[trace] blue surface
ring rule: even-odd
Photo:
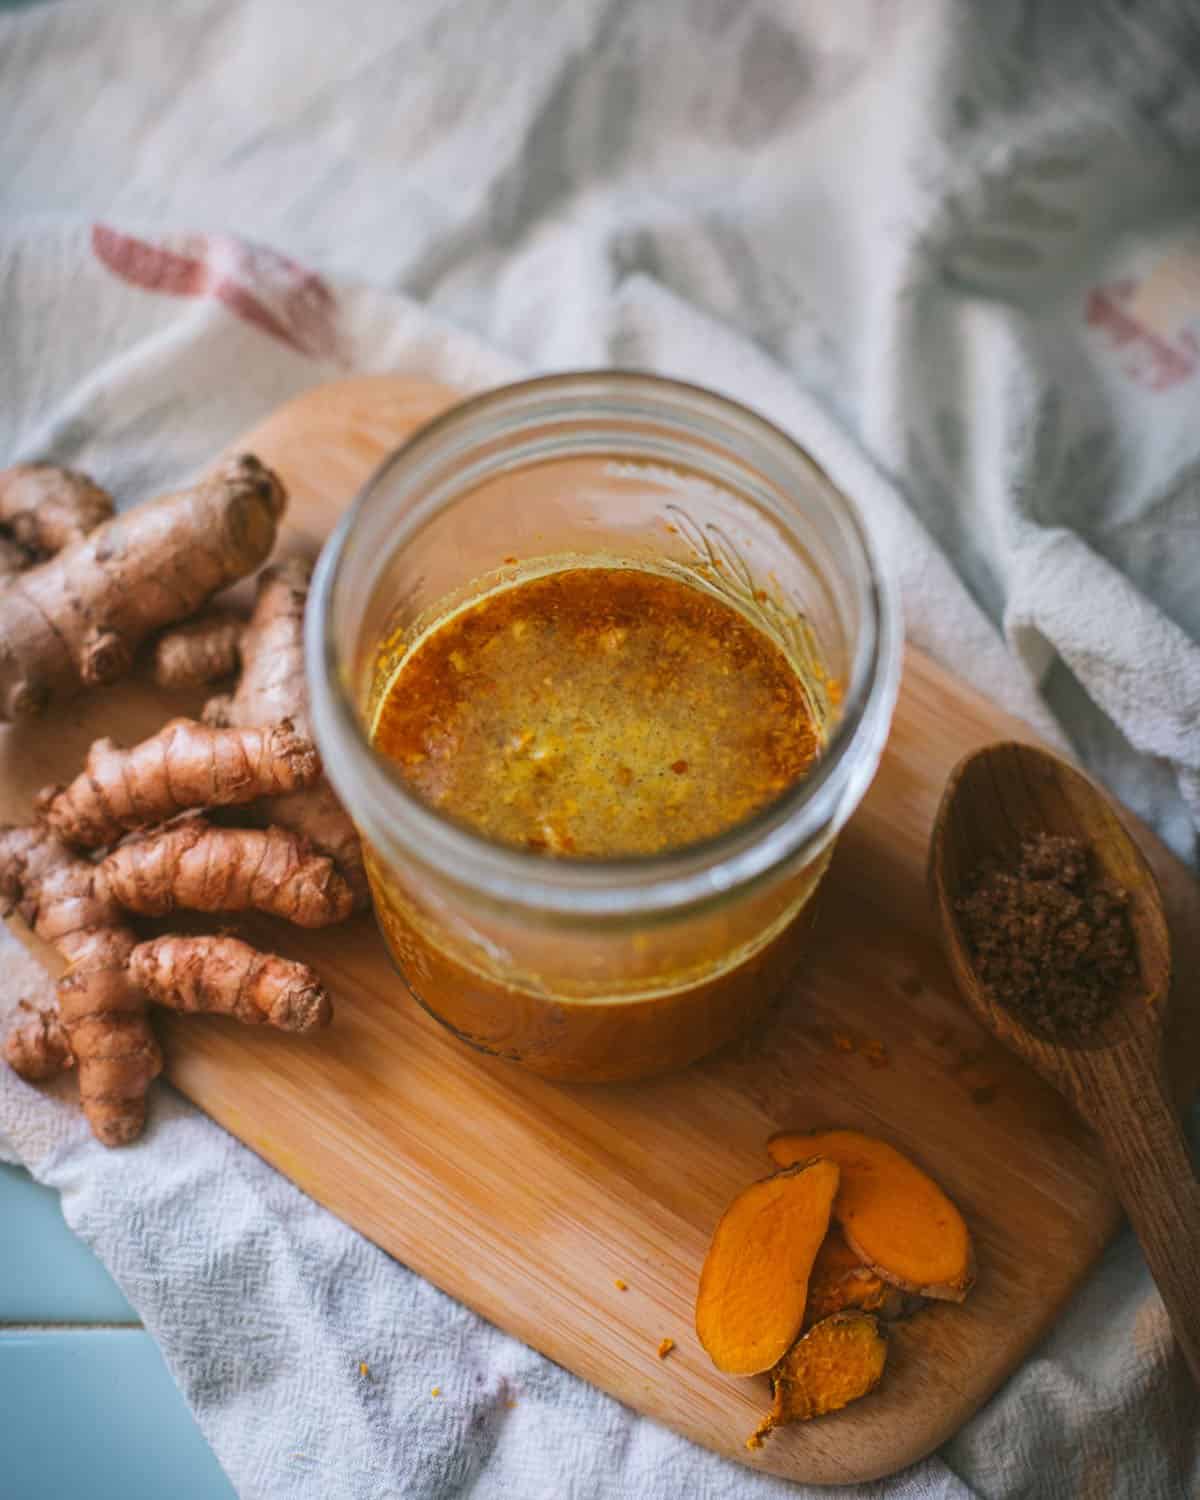
[[[0,1163],[0,1324],[61,1323],[138,1323],[138,1317],[92,1252],[65,1227],[57,1193],[35,1183],[23,1170]]]
[[[3,1412],[4,1449],[0,1465],[0,1500],[67,1500],[67,1496],[103,1500],[237,1500],[233,1490],[194,1423],[150,1336],[138,1329],[62,1330],[21,1333],[0,1331],[0,1408]]]
[[[0,1500],[236,1500],[234,1492],[199,1430],[151,1338],[138,1327],[12,1327],[30,1324],[136,1324],[136,1315],[92,1252],[65,1227],[56,1193],[39,1186],[21,1169],[0,1164],[0,1434]]]

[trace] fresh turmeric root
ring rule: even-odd
[[[240,661],[241,673],[234,692],[214,696],[205,707],[204,720],[215,726],[256,727],[289,718],[301,734],[312,734],[303,653],[303,622],[312,568],[310,560],[296,556],[261,573],[256,605],[250,620],[244,623],[214,612],[164,633],[157,644],[155,678],[163,686],[194,685],[228,676]],[[358,834],[327,779],[299,794],[272,796],[261,805],[265,820],[300,834],[333,859],[352,890],[355,909],[365,909],[370,897]]]
[[[52,1007],[37,1007],[27,1000],[20,1000],[17,1019],[5,1042],[5,1056],[11,1067],[28,1082],[35,1082],[48,1080],[73,1067],[76,1060],[58,1011]]]
[[[85,849],[107,846],[128,830],[157,824],[185,810],[236,805],[313,786],[322,773],[313,743],[297,734],[288,720],[264,729],[215,729],[188,719],[174,719],[154,735],[130,749],[121,749],[108,739],[96,740],[89,750],[85,770],[66,788],[48,787],[36,799],[37,810],[64,841]]]
[[[129,954],[129,973],[148,1000],[176,1011],[227,1015],[246,1024],[265,1024],[300,1034],[328,1025],[332,1014],[330,999],[315,971],[309,965],[262,952],[231,936],[165,936],[135,945]],[[18,1005],[18,1019],[6,1039],[5,1056],[11,1067],[28,1082],[46,1081],[75,1066],[76,1060],[60,1016],[54,1007],[38,1007],[23,999]]]
[[[963,1301],[974,1282],[975,1270],[971,1239],[962,1215],[940,1187],[911,1161],[886,1143],[851,1129],[775,1135],[768,1143],[769,1156],[781,1168],[820,1155],[838,1164],[842,1178],[832,1212],[850,1248],[867,1267],[892,1286],[930,1298]]]
[[[0,719],[20,719],[43,711],[56,697],[118,679],[129,671],[137,647],[154,629],[192,615],[210,596],[256,568],[269,554],[286,501],[277,477],[251,455],[240,455],[190,489],[150,502],[103,522],[43,562],[11,578],[0,594]]]
[[[95,1135],[108,1146],[123,1145],[138,1136],[145,1120],[147,1087],[162,1068],[161,1052],[147,1022],[144,996],[129,974],[129,958],[138,941],[93,864],[76,856],[45,827],[0,829],[0,897],[10,909],[16,908],[38,936],[53,945],[70,965],[57,986],[59,1014],[67,1045],[63,1049],[57,1032],[45,1024],[38,1033],[23,1025],[5,1047],[8,1060],[24,1076],[45,1078],[53,1069],[54,1059],[73,1056],[78,1067],[80,1099]]]
[[[19,465],[0,471],[0,529],[10,538],[22,568],[47,559],[80,540],[113,516],[115,509],[112,497],[82,473],[48,464],[39,463]]]
[[[192,815],[118,845],[103,861],[99,869],[113,897],[127,910],[145,915],[165,915],[180,907],[204,912],[233,912],[253,910],[279,916],[305,928],[324,927],[347,919],[353,906],[351,890],[328,856],[317,853],[306,839],[283,828],[249,829],[218,827]]]
[[[231,936],[166,936],[140,944],[131,954],[131,975],[152,1001],[179,1011],[223,1014],[248,1024],[267,1024],[301,1034],[328,1024],[332,1014],[329,998],[315,971],[306,964],[263,953]]]
[[[882,1377],[887,1357],[887,1338],[876,1317],[854,1309],[836,1313],[816,1323],[771,1371],[773,1407],[747,1441],[747,1448],[760,1448],[764,1437],[781,1425],[811,1419],[840,1409],[874,1390]]]
[[[305,1032],[329,1021],[329,999],[313,969],[257,950],[233,937],[165,937],[139,944],[125,912],[163,913],[180,906],[223,911],[259,909],[310,927],[341,921],[367,893],[357,836],[322,774],[309,729],[301,630],[309,569],[302,565],[266,576],[254,617],[246,626],[229,613],[197,621],[158,643],[156,670],[176,682],[225,675],[240,661],[246,666],[223,728],[179,719],[131,750],[102,739],[92,747],[85,771],[67,788],[49,788],[37,799],[43,822],[33,828],[0,830],[0,896],[61,952],[69,967],[58,984],[58,1013],[24,1005],[4,1047],[8,1060],[26,1079],[46,1078],[76,1065],[84,1108],[98,1138],[113,1146],[133,1139],[143,1126],[148,1086],[162,1064],[146,1015],[147,1001]],[[0,719],[32,715],[67,693],[116,679],[147,635],[192,614],[214,594],[258,566],[270,551],[286,499],[279,480],[255,458],[243,454],[189,490],[113,518],[111,499],[80,474],[33,465],[0,474]],[[240,830],[211,824],[196,811],[252,803],[277,811],[279,825]],[[74,852],[71,846],[111,850],[99,864]],[[158,827],[117,844],[131,830]],[[334,865],[341,858],[355,891]]]
[[[812,1160],[793,1166],[743,1190],[726,1211],[716,1229],[700,1277],[696,1308],[696,1327],[700,1341],[719,1370],[735,1375],[752,1375],[771,1369],[787,1351],[801,1331],[811,1271],[827,1232],[840,1174],[832,1160]]]
[[[244,620],[228,611],[214,610],[167,631],[156,642],[152,675],[158,685],[171,690],[214,683],[234,675],[239,666],[241,641],[247,625]]]
[[[0,588],[4,587],[8,581],[29,567],[29,558],[23,549],[9,537],[0,532]]]
[[[261,575],[255,609],[240,639],[241,675],[233,695],[215,697],[205,709],[205,721],[244,727],[260,726],[290,719],[300,734],[311,737],[312,731],[304,663],[303,627],[312,563],[295,556],[280,565],[265,569]],[[301,793],[269,798],[261,807],[264,819],[308,838],[314,846],[331,857],[351,888],[355,909],[366,909],[370,900],[360,840],[354,826],[326,778]]]
[[[329,1021],[332,1007],[317,975],[309,966],[262,953],[233,937],[163,937],[139,944],[102,868],[77,855],[42,824],[30,828],[0,828],[0,898],[66,959],[69,966],[57,985],[58,1015],[24,1006],[4,1045],[7,1062],[25,1079],[38,1082],[76,1064],[83,1108],[96,1137],[109,1146],[125,1145],[140,1133],[145,1119],[147,1090],[163,1063],[145,1011],[149,1000],[181,1010],[206,1011],[304,1033]]]

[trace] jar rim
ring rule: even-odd
[[[749,407],[699,385],[640,372],[604,369],[560,373],[507,384],[463,400],[422,427],[381,462],[347,509],[323,548],[313,578],[305,625],[305,652],[314,734],[331,781],[363,835],[385,861],[394,855],[499,903],[567,918],[652,918],[702,906],[736,893],[802,858],[814,858],[842,826],[867,790],[883,750],[899,683],[902,631],[897,591],[852,502],[797,441]],[[714,837],[650,855],[575,861],[549,859],[536,852],[500,845],[449,819],[419,799],[394,767],[372,747],[338,660],[335,614],[341,570],[353,542],[356,522],[399,468],[428,469],[460,448],[467,452],[495,431],[576,412],[594,416],[604,411],[692,423],[697,434],[782,468],[802,466],[805,479],[822,483],[861,570],[863,619],[837,722],[825,751],[813,769],[766,807]],[[428,513],[405,517],[397,546],[428,519]]]

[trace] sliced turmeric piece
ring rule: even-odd
[[[837,1163],[841,1171],[840,1186],[832,1213],[851,1251],[886,1283],[929,1298],[962,1301],[974,1282],[975,1270],[971,1238],[960,1212],[936,1183],[900,1152],[884,1142],[851,1129],[775,1135],[768,1143],[769,1155],[781,1167],[819,1155]]]
[[[748,1448],[761,1448],[763,1438],[778,1427],[792,1422],[805,1421],[840,1409],[874,1390],[882,1377],[887,1355],[886,1335],[875,1317],[858,1310],[839,1312],[815,1324],[789,1351],[771,1372],[774,1402],[771,1410],[747,1440]]]
[[[748,1187],[734,1200],[718,1224],[701,1273],[696,1308],[696,1326],[699,1339],[717,1368],[727,1373],[746,1376],[767,1371],[781,1359],[802,1329],[811,1269],[827,1231],[841,1173],[832,1160],[805,1160]]]
[[[842,1231],[834,1223],[821,1247],[811,1273],[803,1328],[807,1329],[837,1312],[856,1309],[873,1313],[884,1321],[894,1321],[907,1315],[918,1299],[888,1284],[873,1270],[864,1264],[847,1243]]]

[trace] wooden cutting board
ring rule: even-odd
[[[559,1087],[465,1048],[410,1000],[368,919],[322,933],[287,932],[275,945],[318,966],[336,999],[335,1026],[318,1040],[300,1041],[218,1020],[161,1017],[170,1079],[199,1106],[344,1220],[480,1314],[639,1411],[735,1460],[778,1475],[820,1484],[864,1481],[910,1464],[952,1435],[1030,1351],[1116,1230],[1120,1215],[1090,1137],[1049,1090],[987,1040],[957,1003],[937,946],[923,884],[927,837],[946,773],[964,752],[1001,737],[1033,738],[1030,731],[910,650],[893,733],[874,787],[842,838],[812,914],[809,950],[781,1007],[759,1034],[673,1077],[636,1085]],[[851,1125],[886,1136],[929,1168],[964,1208],[978,1244],[979,1285],[963,1308],[937,1303],[897,1330],[880,1391],[840,1414],[781,1432],[753,1455],[743,1444],[768,1401],[767,1381],[726,1378],[713,1369],[693,1333],[693,1293],[712,1227],[735,1191],[770,1170],[763,1143],[776,1128]],[[380,457],[455,397],[445,389],[398,376],[326,384],[291,402],[240,441],[282,472],[292,497],[284,545],[319,542]],[[25,819],[36,786],[74,773],[91,738],[102,732],[131,741],[162,722],[164,696],[135,683],[79,703],[47,724],[0,735],[0,818]],[[1138,830],[1172,907],[1177,973],[1195,975],[1200,957],[1200,891],[1152,835]],[[1200,1071],[1200,988],[1178,994],[1172,1054],[1189,1097]],[[883,1042],[887,1066],[840,1046]],[[665,1362],[655,1352],[665,1335],[677,1344]]]

